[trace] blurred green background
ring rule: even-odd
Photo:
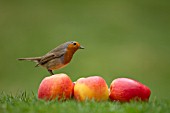
[[[60,0],[56,1],[38,1],[30,0],[28,1],[25,0],[21,1],[0,1],[0,82],[0,91],[10,92],[15,93],[21,90],[32,91],[36,93],[41,81],[45,76],[49,76],[49,73],[44,69],[40,67],[35,69],[35,63],[31,62],[21,62],[16,60],[17,58],[24,57],[40,56],[43,55],[55,47],[67,41],[75,40],[81,43],[86,49],[77,51],[69,65],[62,69],[55,71],[55,73],[67,73],[71,78],[74,81],[81,77],[97,75],[103,77],[109,86],[113,79],[120,77],[125,77],[132,78],[141,82],[151,88],[152,94],[152,98],[165,98],[170,99],[170,52],[170,1],[166,0],[157,1],[153,0],[147,0],[139,1],[133,0],[123,1],[119,0],[101,1],[96,0],[76,1],[64,1]]]

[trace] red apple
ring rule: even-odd
[[[49,100],[53,100],[57,98],[58,100],[63,99],[67,99],[71,98],[73,88],[73,84],[70,78],[65,74],[57,74],[47,77],[44,78],[41,83],[38,90],[38,98],[41,99]]]
[[[98,101],[107,100],[109,98],[109,94],[108,87],[105,81],[102,77],[96,76],[90,76],[92,77],[82,78],[78,79],[75,84],[74,89],[74,96],[76,100],[81,101],[85,101],[86,99],[90,100],[95,99],[93,100]]]
[[[109,96],[110,100],[114,101],[115,100],[122,102],[128,102],[132,99],[147,101],[148,101],[151,93],[150,89],[146,86],[139,82],[128,78],[118,78],[114,80],[113,80],[110,86],[110,94]]]

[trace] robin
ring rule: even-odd
[[[57,70],[66,66],[71,60],[75,52],[79,49],[83,49],[85,48],[78,43],[79,42],[73,41],[67,41],[69,42],[65,42],[65,43],[60,45],[49,52],[43,56],[39,57],[24,58],[20,58],[17,60],[22,60],[33,61],[37,63],[38,64],[34,67],[41,66],[47,69],[50,74],[52,75],[54,74],[52,70]]]

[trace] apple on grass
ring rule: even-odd
[[[105,81],[102,77],[96,76],[90,76],[92,77],[82,78],[78,79],[75,83],[74,90],[74,98],[79,101],[92,100],[94,99],[96,101],[101,101],[108,100],[109,96],[108,86],[107,85]]]
[[[114,101],[114,100],[122,102],[128,102],[133,99],[137,100],[148,101],[150,96],[151,92],[149,88],[143,84],[137,81],[127,78],[118,78],[114,80],[113,80],[110,86],[110,94],[109,96],[110,100]]]
[[[61,73],[62,74],[57,74],[47,77],[44,78],[41,83],[38,90],[38,98],[40,99],[49,100],[53,100],[57,98],[58,100],[63,99],[67,99],[71,98],[73,89],[73,84],[71,80],[68,75]]]

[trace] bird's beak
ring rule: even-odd
[[[84,49],[84,47],[82,46],[80,46],[79,49]]]

